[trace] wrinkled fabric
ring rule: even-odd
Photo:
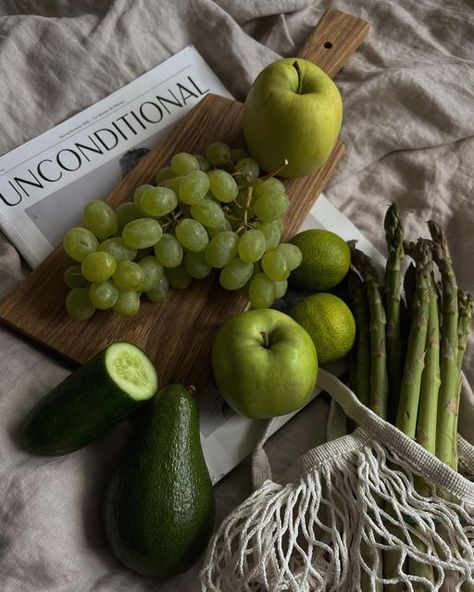
[[[368,39],[336,77],[346,106],[342,134],[348,150],[326,192],[328,199],[348,216],[380,250],[384,251],[382,220],[388,201],[396,201],[405,213],[407,231],[412,238],[426,232],[424,222],[433,217],[445,225],[460,285],[474,292],[474,277],[472,273],[474,214],[471,204],[473,194],[474,130],[474,20],[472,0],[403,0],[384,3],[376,0],[311,2],[307,0],[181,0],[172,3],[165,0],[83,0],[77,3],[70,0],[3,0],[0,4],[0,154],[10,150],[102,98],[188,45],[193,43],[235,97],[242,100],[258,71],[277,57],[295,55],[327,6],[358,14],[372,23]],[[101,520],[102,491],[131,430],[126,422],[94,445],[64,458],[34,458],[19,449],[19,425],[27,410],[71,370],[55,357],[2,326],[0,334],[0,590],[7,592],[93,592],[198,591],[197,567],[179,577],[160,583],[136,576],[121,566],[108,549]],[[268,446],[277,477],[301,451],[324,440],[329,406],[320,397],[273,437]],[[250,489],[248,465],[244,462],[216,487],[219,521],[248,494]],[[11,292],[27,272],[15,249],[0,235],[0,298]],[[474,442],[474,398],[469,388],[464,393],[460,418],[461,433]],[[470,383],[474,384],[474,344],[471,337],[464,366]]]

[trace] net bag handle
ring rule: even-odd
[[[296,480],[313,467],[332,460],[335,456],[349,452],[373,439],[392,449],[433,484],[440,487],[466,503],[474,504],[474,484],[430,453],[391,424],[382,419],[359,401],[354,393],[338,378],[324,369],[319,369],[317,386],[331,395],[342,408],[347,416],[359,425],[354,433],[311,449],[297,459],[286,475],[285,482]],[[271,432],[273,419],[268,422],[252,456],[252,478],[254,489],[261,487],[265,481],[272,480],[272,470],[264,445]],[[458,435],[460,463],[465,471],[474,475],[474,447]]]

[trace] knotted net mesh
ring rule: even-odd
[[[390,592],[416,591],[471,592],[474,588],[474,504],[454,496],[445,489],[428,484],[423,478],[423,471],[410,459],[397,453],[396,448],[372,437],[359,428],[357,443],[348,451],[346,446],[340,453],[315,464],[292,482],[281,484],[268,480],[223,522],[211,542],[201,577],[202,590],[216,592],[315,592],[319,591]]]

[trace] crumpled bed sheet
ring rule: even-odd
[[[343,134],[348,151],[326,193],[328,198],[350,218],[380,250],[384,250],[381,222],[388,202],[394,200],[406,213],[406,226],[412,238],[425,231],[424,221],[434,217],[446,227],[460,285],[474,292],[473,258],[474,254],[473,164],[474,160],[474,16],[471,0],[428,0],[311,2],[307,0],[181,0],[177,2],[144,0],[20,1],[3,0],[0,4],[0,153],[6,152],[112,92],[187,45],[193,43],[236,98],[242,100],[259,69],[278,57],[295,54],[328,5],[354,13],[372,23],[369,37],[336,78],[346,105]],[[198,568],[164,583],[140,577],[123,568],[108,550],[100,518],[102,490],[131,430],[126,422],[93,446],[62,458],[33,458],[18,447],[18,426],[28,409],[70,371],[50,354],[0,326],[0,590],[6,592],[92,592],[199,591]],[[322,397],[317,399],[269,441],[268,450],[278,476],[301,451],[325,439],[328,405]],[[244,463],[217,485],[218,521],[250,493],[249,464]],[[0,242],[0,298],[13,290],[27,272],[14,248],[2,236]],[[469,388],[464,392],[459,426],[467,439],[474,440],[474,396]],[[464,368],[470,384],[474,384],[474,345],[471,338]]]

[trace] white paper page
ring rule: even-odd
[[[102,199],[107,196],[141,154],[157,144],[185,114],[210,92],[228,98],[232,97],[194,47],[190,46],[102,100],[0,158],[0,226],[32,267],[37,266],[59,242],[67,229],[80,223],[83,206],[92,199]]]

